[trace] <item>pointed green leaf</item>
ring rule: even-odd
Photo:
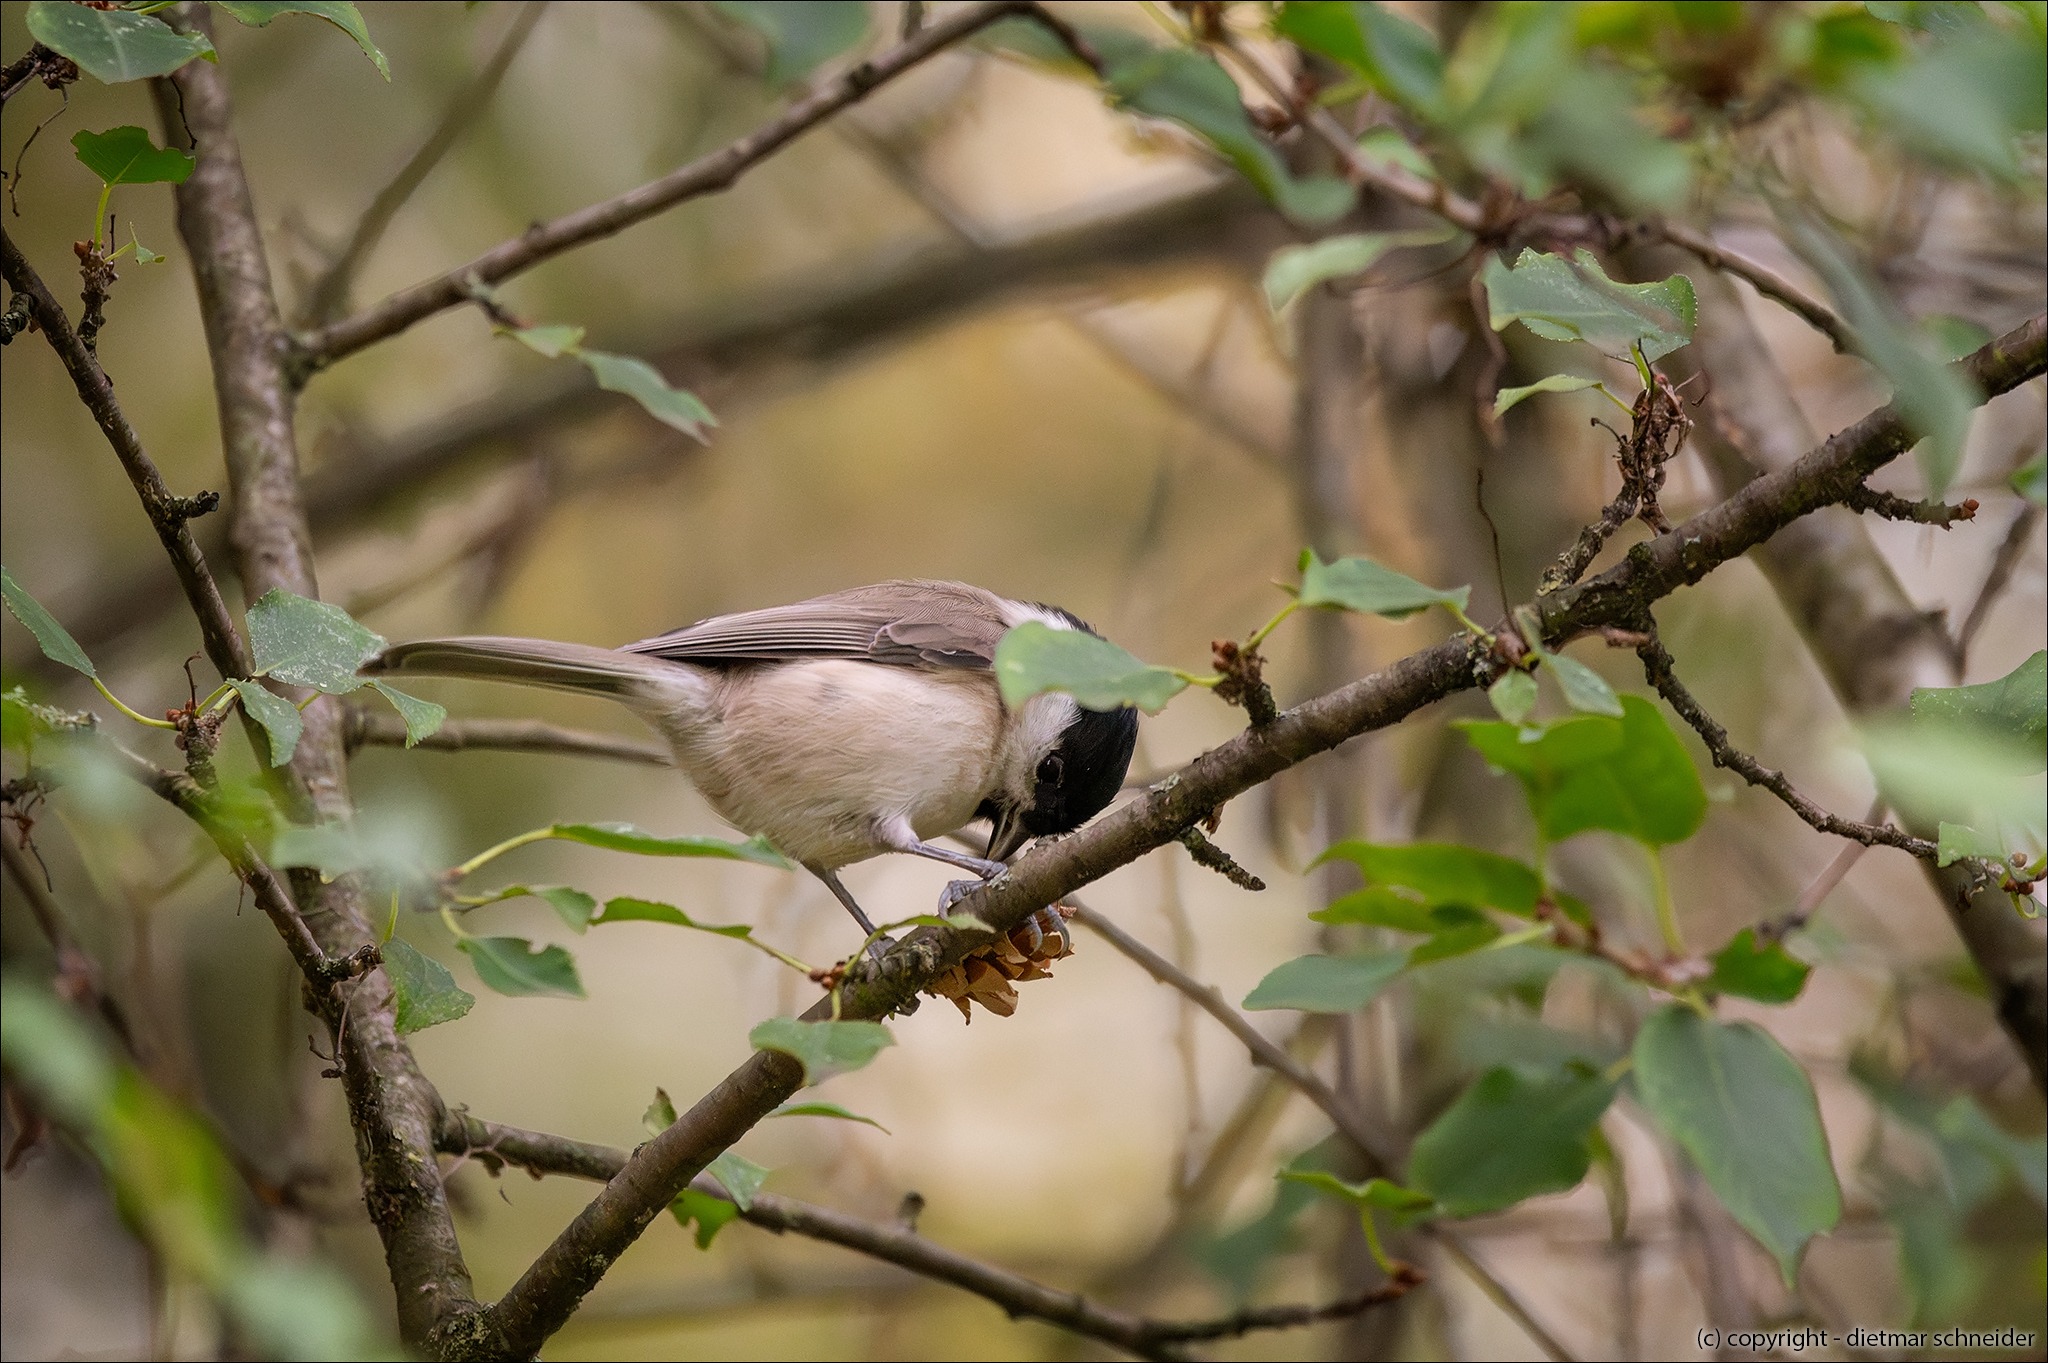
[[[1550,671],[1571,708],[1580,712],[1619,718],[1625,715],[1619,699],[1609,683],[1589,666],[1565,654],[1545,653],[1542,665]]]
[[[699,922],[681,910],[669,904],[630,897],[617,897],[606,901],[602,915],[593,921],[598,925],[634,921],[663,923],[736,939],[751,939],[753,926],[744,924],[714,924]]]
[[[1454,229],[1418,230],[1418,231],[1340,234],[1303,245],[1285,247],[1272,254],[1264,273],[1263,287],[1270,308],[1276,313],[1307,290],[1329,280],[1362,273],[1392,249],[1439,244],[1458,236]]]
[[[290,685],[303,686],[331,694],[344,694],[362,687],[368,679],[356,675],[360,665],[386,645],[382,637],[360,625],[340,607],[275,588],[248,608],[247,621],[255,671]]]
[[[7,608],[33,636],[44,655],[52,661],[96,679],[96,667],[68,631],[21,587],[5,567],[0,565],[0,594]]]
[[[1512,269],[1490,254],[1483,273],[1490,309],[1490,325],[1497,331],[1518,320],[1540,337],[1563,341],[1582,340],[1605,352],[1624,352],[1638,344],[1651,363],[1690,342],[1696,319],[1696,297],[1689,279],[1681,273],[1653,283],[1627,284],[1611,280],[1593,254],[1582,249],[1572,261],[1526,248]]]
[[[151,183],[182,183],[190,174],[196,162],[191,154],[179,149],[155,147],[145,129],[133,126],[122,126],[100,133],[81,130],[71,138],[78,160],[97,175],[108,186]]]
[[[384,969],[394,994],[396,1031],[406,1035],[466,1015],[474,1005],[475,997],[461,988],[445,967],[395,936],[381,947]]]
[[[1500,1210],[1534,1196],[1571,1189],[1584,1178],[1591,1160],[1590,1133],[1613,1097],[1617,1083],[1592,1074],[1563,1071],[1534,1078],[1503,1066],[1488,1071],[1416,1139],[1409,1165],[1409,1178],[1435,1198],[1449,1216],[1469,1216]]]
[[[788,1102],[767,1114],[771,1118],[802,1116],[816,1116],[851,1121],[868,1125],[889,1134],[889,1129],[874,1119],[853,1112],[837,1104],[825,1101]]]
[[[261,27],[283,14],[303,14],[325,20],[346,33],[373,62],[385,80],[391,80],[389,62],[371,39],[366,26],[355,5],[344,0],[289,0],[282,2],[267,0],[215,0],[217,6],[245,25]]]
[[[516,329],[505,329],[500,333],[518,341],[542,356],[552,359],[579,352],[586,329],[580,326],[564,324],[550,324]]]
[[[740,1216],[740,1209],[730,1201],[691,1189],[686,1189],[670,1206],[671,1214],[686,1228],[696,1222],[695,1243],[700,1250],[708,1249],[720,1230]]]
[[[792,864],[761,840],[734,841],[702,836],[665,837],[649,833],[633,825],[615,822],[559,823],[550,827],[550,836],[606,849],[651,856],[703,857],[738,860],[787,870]]]
[[[1488,699],[1494,709],[1505,721],[1520,725],[1534,709],[1538,696],[1538,684],[1532,675],[1518,669],[1511,669],[1496,680],[1488,689]]]
[[[1717,992],[1776,1004],[1789,1002],[1799,996],[1811,967],[1789,955],[1781,943],[1775,941],[1759,945],[1752,928],[1743,928],[1713,959],[1713,974],[1705,981],[1706,987]]]
[[[230,678],[229,683],[235,690],[246,713],[262,727],[268,740],[268,766],[281,767],[291,760],[303,728],[303,715],[293,703],[265,689],[259,682],[250,679]]]
[[[1969,825],[1941,821],[1938,825],[1938,866],[1946,867],[1966,858],[1978,858],[2002,862],[2008,854],[1996,838]]]
[[[588,893],[566,886],[513,884],[493,891],[482,900],[482,904],[502,902],[523,897],[539,898],[548,904],[568,926],[578,933],[584,932],[592,923],[598,902]]]
[[[1316,1013],[1349,1013],[1371,1001],[1407,966],[1409,953],[1401,950],[1369,952],[1345,956],[1307,955],[1285,963],[1268,973],[1242,1003],[1247,1010],[1293,1009]]]
[[[27,7],[26,24],[32,38],[77,63],[86,72],[106,85],[169,74],[196,57],[213,57],[214,47],[202,34],[178,34],[160,19],[119,9],[104,10],[63,0],[36,0]]]
[[[1405,1187],[1383,1178],[1372,1178],[1360,1183],[1349,1183],[1324,1170],[1289,1168],[1280,1170],[1277,1176],[1284,1181],[1299,1184],[1357,1207],[1388,1211],[1403,1221],[1432,1209],[1435,1202],[1427,1193]]]
[[[1637,696],[1624,696],[1622,719],[1588,715],[1532,727],[1493,721],[1456,721],[1472,745],[1495,769],[1518,777],[1546,839],[1555,842],[1591,829],[1608,829],[1657,847],[1686,840],[1703,824],[1708,806],[1705,791],[1689,753],[1656,706]]]
[[[649,1136],[656,1136],[674,1124],[678,1116],[672,1100],[664,1088],[657,1087],[654,1098],[643,1115],[642,1126]]]
[[[1326,564],[1310,549],[1304,549],[1298,564],[1302,577],[1299,599],[1302,605],[1342,609],[1399,619],[1436,605],[1453,606],[1461,612],[1469,602],[1470,586],[1448,589],[1435,589],[1362,556],[1351,556]]]
[[[582,999],[586,996],[571,955],[559,946],[536,947],[528,940],[515,937],[466,937],[457,941],[485,985],[500,993],[513,996],[547,996]]]
[[[1385,845],[1353,840],[1334,844],[1311,863],[1312,868],[1337,859],[1355,864],[1370,884],[1405,888],[1429,906],[1454,905],[1497,908],[1524,918],[1533,915],[1541,886],[1535,871],[1518,860],[1456,844],[1417,843]]]
[[[779,1017],[763,1021],[749,1033],[749,1042],[755,1049],[781,1051],[797,1059],[804,1068],[806,1085],[814,1085],[837,1074],[855,1071],[869,1064],[881,1050],[895,1043],[887,1028],[880,1023],[861,1021],[831,1022],[805,1022],[795,1018]]]
[[[406,730],[405,747],[410,748],[439,730],[448,715],[445,706],[403,692],[381,680],[370,680],[369,685],[391,703],[404,721]]]
[[[704,443],[709,443],[706,428],[718,425],[717,419],[693,393],[670,386],[652,365],[638,358],[580,349],[576,355],[592,372],[601,388],[631,397],[656,419]]]
[[[714,0],[713,10],[754,30],[767,41],[769,60],[764,78],[770,86],[781,87],[802,81],[821,65],[860,43],[869,31],[869,5],[848,0]]]
[[[1495,416],[1503,414],[1526,399],[1540,393],[1565,393],[1605,387],[1600,380],[1565,374],[1552,374],[1528,385],[1502,389],[1497,393],[1494,406]]]
[[[1155,714],[1189,682],[1171,670],[1144,663],[1116,645],[1084,630],[1054,627],[1031,619],[1009,630],[998,644],[993,666],[1006,703],[1013,707],[1044,691],[1064,691],[1086,708],[1103,712],[1131,704]]]
[[[1978,685],[1949,688],[1917,688],[1911,693],[1910,708],[1916,720],[1956,725],[2008,743],[2032,755],[2040,766],[2048,766],[2048,651],[2037,651],[2005,677]]]
[[[1376,3],[1342,3],[1335,0],[1288,0],[1274,21],[1275,32],[1300,46],[1330,58],[1355,71],[1381,93],[1411,112],[1433,122],[1444,114],[1444,57],[1430,32]]]
[[[1803,1250],[1810,1238],[1830,1230],[1841,1217],[1841,1197],[1813,1088],[1804,1070],[1766,1033],[1749,1023],[1719,1024],[1684,1004],[1672,1003],[1653,1013],[1640,1030],[1633,1052],[1633,1075],[1643,1104],[1669,1136],[1683,1148],[1733,1217],[1775,1257],[1789,1288]]]
[[[751,1208],[754,1199],[771,1171],[728,1149],[709,1163],[705,1170],[724,1187],[734,1203],[743,1211]]]

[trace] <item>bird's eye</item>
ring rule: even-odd
[[[1057,753],[1052,753],[1043,758],[1036,768],[1036,775],[1039,782],[1047,784],[1057,784],[1063,772],[1063,758]]]

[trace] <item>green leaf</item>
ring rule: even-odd
[[[2048,1139],[2040,1135],[2021,1137],[2012,1135],[1990,1117],[1970,1094],[1960,1094],[1950,1100],[1935,1116],[1932,1131],[1944,1145],[1943,1158],[1954,1164],[1959,1149],[1967,1149],[1990,1163],[1998,1172],[1982,1180],[1989,1190],[1996,1190],[2000,1177],[2010,1177],[2037,1203],[2048,1203]],[[1980,1199],[1969,1198],[1966,1205],[1974,1207]]]
[[[1348,1183],[1326,1170],[1289,1168],[1279,1171],[1278,1176],[1283,1181],[1299,1184],[1357,1207],[1388,1211],[1405,1220],[1432,1209],[1435,1201],[1428,1193],[1402,1186],[1384,1178],[1371,1178],[1362,1183]]]
[[[1511,269],[1489,254],[1483,273],[1493,329],[1497,331],[1518,320],[1538,336],[1559,341],[1583,340],[1604,352],[1623,352],[1638,344],[1651,363],[1690,342],[1696,319],[1696,297],[1689,278],[1679,273],[1656,283],[1628,284],[1612,281],[1592,253],[1581,249],[1573,262],[1526,248]]]
[[[2010,484],[2017,494],[2039,506],[2048,504],[2048,453],[2039,453],[2034,457],[2010,476]]]
[[[1148,665],[1114,644],[1082,629],[1057,628],[1030,619],[1009,630],[998,644],[993,665],[1005,702],[1012,707],[1043,691],[1063,691],[1089,710],[1107,711],[1131,704],[1155,714],[1189,682],[1171,669]]]
[[[1369,884],[1392,886],[1410,890],[1429,906],[1452,905],[1496,908],[1523,917],[1533,916],[1541,885],[1536,873],[1521,861],[1457,844],[1423,843],[1384,845],[1355,840],[1336,843],[1311,863],[1312,868],[1337,859],[1357,865]]]
[[[1716,992],[1776,1004],[1790,1002],[1800,994],[1811,967],[1786,953],[1782,943],[1773,941],[1759,946],[1752,928],[1743,928],[1713,958],[1713,973],[1704,983],[1707,988]]]
[[[2037,769],[2048,768],[2048,651],[2037,651],[2005,677],[1978,685],[1948,688],[1916,688],[1910,695],[1910,709],[1916,720],[1953,725],[2008,744],[2033,756]]]
[[[571,955],[558,945],[538,949],[527,939],[512,937],[466,937],[458,940],[458,947],[466,953],[482,982],[497,992],[513,996],[547,996],[582,999],[586,996]]]
[[[1424,154],[1404,135],[1391,125],[1381,124],[1367,129],[1357,140],[1357,149],[1367,162],[1384,166],[1397,166],[1427,180],[1439,179],[1435,168]]]
[[[1564,1071],[1533,1078],[1507,1067],[1488,1070],[1415,1140],[1408,1175],[1452,1216],[1469,1216],[1500,1210],[1531,1197],[1573,1188],[1585,1177],[1592,1157],[1589,1136],[1614,1095],[1617,1083],[1594,1074]]]
[[[730,1201],[708,1194],[687,1189],[671,1203],[670,1209],[677,1222],[687,1228],[694,1221],[696,1225],[695,1242],[700,1250],[708,1249],[720,1230],[740,1215],[740,1209]]]
[[[121,126],[100,134],[82,130],[71,138],[78,160],[97,175],[109,187],[125,184],[163,183],[178,184],[187,179],[195,165],[194,157],[181,149],[155,147],[145,129],[133,126]]]
[[[1940,821],[1938,825],[1938,866],[1946,867],[1966,858],[1978,858],[2001,862],[2009,854],[1996,838],[1969,825]]]
[[[293,703],[271,692],[253,679],[230,678],[228,684],[234,688],[246,713],[264,729],[268,745],[268,766],[281,767],[291,760],[303,728],[303,715]]]
[[[1534,709],[1538,696],[1538,684],[1532,675],[1518,669],[1512,669],[1502,674],[1488,689],[1488,699],[1494,709],[1504,720],[1517,725],[1521,724]]]
[[[274,588],[247,609],[247,623],[256,673],[291,685],[304,686],[330,694],[345,694],[366,685],[367,679],[357,675],[358,667],[385,646],[385,639],[359,624],[340,607]]]
[[[142,244],[137,237],[131,223],[131,240],[133,244],[136,262],[141,266],[162,262],[166,257],[153,251]]]
[[[1304,48],[1330,58],[1356,72],[1381,93],[1413,113],[1433,121],[1442,116],[1444,105],[1444,59],[1432,34],[1378,4],[1288,0],[1274,20],[1275,32]]]
[[[869,5],[851,0],[715,0],[713,10],[754,30],[767,41],[769,59],[765,79],[771,86],[782,87],[801,81],[825,62],[858,44],[869,32]]]
[[[678,1115],[671,1098],[664,1088],[657,1086],[654,1099],[643,1114],[642,1126],[649,1136],[656,1136],[674,1124]]]
[[[1983,172],[2009,182],[2022,182],[2027,175],[2026,160],[2018,143],[2023,134],[2043,130],[2040,92],[2048,82],[2048,60],[2039,31],[2014,30],[1980,24],[1928,44],[1910,46],[1905,61],[1863,63],[1848,73],[1844,91],[1910,150],[1944,165]]]
[[[1469,585],[1447,590],[1430,587],[1362,556],[1350,556],[1325,565],[1311,549],[1304,549],[1297,565],[1302,576],[1299,600],[1305,606],[1335,608],[1399,619],[1439,604],[1463,611],[1470,599]]]
[[[370,680],[369,685],[388,700],[404,720],[406,731],[405,747],[410,748],[439,730],[448,715],[445,706],[403,692],[381,680]]]
[[[1489,946],[1502,938],[1503,932],[1492,920],[1473,910],[1456,907],[1445,907],[1432,911],[1441,923],[1429,939],[1410,950],[1408,963],[1411,968],[1468,954]]]
[[[4,566],[0,566],[0,594],[7,608],[33,636],[44,655],[52,661],[96,679],[96,667],[68,631],[22,588]]]
[[[816,1116],[856,1122],[869,1125],[890,1135],[889,1129],[874,1119],[853,1112],[837,1104],[825,1101],[788,1102],[768,1114],[769,1118],[800,1116]]]
[[[1622,719],[1624,711],[1619,698],[1603,677],[1587,665],[1566,655],[1546,652],[1543,656],[1543,666],[1549,670],[1571,708],[1581,712]]]
[[[1267,974],[1242,1002],[1246,1010],[1294,1009],[1307,1012],[1336,1014],[1352,1012],[1374,999],[1408,965],[1409,953],[1405,950],[1386,950],[1343,956],[1309,955],[1284,963]]]
[[[1545,377],[1532,384],[1498,390],[1494,406],[1495,416],[1503,414],[1526,399],[1540,393],[1563,393],[1605,388],[1601,380],[1566,374],[1554,374]]]
[[[879,1023],[862,1021],[806,1022],[794,1018],[778,1017],[763,1021],[749,1033],[749,1042],[755,1049],[781,1051],[797,1059],[804,1068],[806,1085],[814,1085],[838,1074],[865,1068],[881,1050],[895,1043],[887,1028]]]
[[[215,56],[212,44],[201,34],[179,34],[159,19],[118,9],[103,10],[61,0],[37,0],[29,6],[25,23],[32,38],[72,60],[102,83],[110,84],[170,74],[194,58]]]
[[[518,341],[542,356],[552,359],[579,352],[586,329],[580,326],[564,324],[550,324],[517,329],[505,328],[499,333]]]
[[[617,897],[606,901],[602,915],[593,921],[598,925],[634,921],[663,923],[736,939],[751,939],[753,931],[752,925],[739,924],[723,925],[699,922],[672,905],[630,897]]]
[[[1139,114],[1171,120],[1193,131],[1232,164],[1289,218],[1311,225],[1329,222],[1347,212],[1355,198],[1353,189],[1334,177],[1320,175],[1297,179],[1254,127],[1241,102],[1235,82],[1209,55],[1187,47],[1152,49],[1112,64],[1103,83],[1119,107]]]
[[[590,370],[601,388],[631,397],[656,419],[707,444],[706,428],[718,425],[716,418],[696,396],[687,391],[671,387],[655,368],[642,359],[592,350],[578,350],[576,355]]]
[[[408,1034],[464,1016],[474,1005],[475,997],[458,986],[448,969],[396,936],[382,945],[384,969],[393,989],[396,1014],[395,1027],[400,1034]]]
[[[1545,840],[1556,842],[1591,829],[1604,829],[1628,835],[1652,847],[1689,839],[1706,819],[1707,797],[1689,753],[1656,706],[1636,696],[1622,696],[1623,717],[1581,716],[1534,728],[1493,721],[1456,721],[1468,740],[1492,767],[1519,778]]]
[[[764,1183],[770,1171],[738,1154],[728,1150],[710,1162],[706,1169],[726,1190],[735,1205],[742,1211],[751,1208],[754,1198]]]
[[[1362,273],[1392,249],[1445,243],[1458,235],[1455,230],[1448,229],[1344,234],[1327,237],[1311,243],[1281,248],[1269,259],[1262,284],[1270,308],[1276,313],[1309,289],[1329,280]]]
[[[539,898],[547,903],[572,930],[582,933],[593,923],[598,901],[587,893],[567,886],[551,885],[534,886],[514,884],[492,891],[482,903],[495,903],[525,897]]]
[[[1718,1024],[1683,1004],[1672,1003],[1652,1014],[1642,1027],[1633,1050],[1633,1075],[1643,1104],[1669,1136],[1683,1148],[1727,1209],[1777,1260],[1788,1288],[1793,1281],[1802,1251],[1812,1237],[1832,1229],[1841,1215],[1841,1197],[1812,1085],[1804,1071],[1767,1033],[1748,1023]]]
[[[755,839],[739,842],[703,836],[665,837],[649,833],[631,824],[615,822],[560,823],[549,826],[549,836],[606,849],[651,856],[702,857],[736,860],[782,869],[790,869],[791,863],[762,840]]]
[[[269,0],[214,0],[217,6],[245,25],[261,27],[283,14],[303,14],[325,20],[346,33],[373,62],[385,80],[392,79],[388,61],[371,39],[366,26],[355,5],[344,0],[293,0],[283,3],[274,3]]]

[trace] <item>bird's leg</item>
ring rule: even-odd
[[[953,881],[946,886],[940,898],[939,913],[947,913],[958,901],[979,888],[981,883],[995,878],[1009,869],[1004,863],[974,856],[920,840],[906,820],[899,818],[878,823],[877,832],[881,841],[894,850],[931,859],[975,873],[981,881]]]
[[[877,938],[874,925],[836,875],[835,871],[812,865],[806,867],[821,881],[847,910],[862,930],[865,937],[869,938],[868,949],[871,956],[879,963],[882,959],[884,945],[891,941],[885,936]]]

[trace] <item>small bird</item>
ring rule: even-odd
[[[997,644],[1009,629],[1025,621],[1095,633],[1072,613],[946,580],[893,580],[771,608],[715,617],[617,649],[511,637],[434,638],[389,647],[362,665],[365,675],[401,673],[493,680],[605,696],[632,708],[670,744],[677,763],[720,816],[743,833],[761,836],[820,879],[870,937],[876,929],[836,874],[840,868],[888,852],[912,853],[993,879],[1030,838],[1073,831],[1106,807],[1124,782],[1138,732],[1135,709],[1088,710],[1063,693],[1041,693],[1012,708],[1001,697],[993,668]],[[985,858],[972,856],[931,842],[979,818],[992,824]],[[954,881],[941,900],[942,912],[980,882]]]

